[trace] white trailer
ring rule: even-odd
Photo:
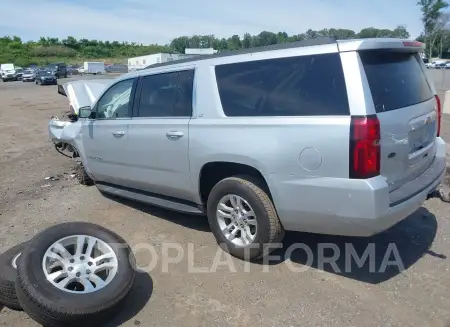
[[[105,72],[105,63],[103,62],[84,62],[84,67],[81,69],[79,69],[79,73],[82,74],[92,74],[97,75],[104,74]]]
[[[171,61],[176,60],[192,57],[192,55],[180,54],[161,53],[157,53],[157,54],[135,57],[128,59],[128,70],[131,71],[142,69],[148,66],[160,63],[163,63]]]

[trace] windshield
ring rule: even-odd
[[[24,74],[33,74],[34,73],[33,70],[26,70],[25,69]]]
[[[52,75],[54,74],[50,71],[46,70],[40,70],[39,73],[39,75]]]

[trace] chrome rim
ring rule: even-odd
[[[252,208],[248,202],[240,196],[233,194],[228,194],[219,201],[216,212],[217,220],[220,228],[227,240],[238,246],[246,246],[250,244],[255,240],[257,232],[257,223],[256,216]]]
[[[12,265],[14,269],[17,269],[17,261],[21,254],[21,252],[19,253],[13,257],[12,261]]]
[[[118,269],[118,259],[112,248],[105,242],[95,237],[84,235],[73,235],[58,240],[49,247],[44,255],[43,262],[43,268],[46,279],[54,286],[62,291],[79,294],[91,293],[100,290],[109,284],[114,278]]]

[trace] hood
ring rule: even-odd
[[[97,80],[82,80],[71,82],[66,83],[58,86],[58,93],[68,97],[70,104],[73,108],[75,114],[78,114],[79,108],[87,106],[91,107],[97,99],[103,92],[114,80],[100,79]]]

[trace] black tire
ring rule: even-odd
[[[64,78],[68,78],[66,77],[68,76],[66,72],[64,75]]]
[[[6,307],[15,310],[22,310],[22,308],[17,297],[15,288],[16,282],[16,278],[17,274],[15,265],[17,261],[18,257],[27,244],[26,242],[20,244],[13,247],[0,255],[0,303]]]
[[[76,174],[78,181],[81,185],[90,186],[94,185],[94,182],[87,173],[82,164],[80,164],[77,168]]]
[[[17,270],[16,294],[25,312],[34,320],[44,326],[97,326],[102,325],[113,317],[118,311],[119,306],[123,303],[132,287],[135,276],[135,272],[132,266],[135,260],[130,248],[120,236],[105,228],[91,223],[76,222],[57,225],[47,229],[32,239],[22,253]],[[59,289],[46,279],[42,265],[45,252],[55,242],[65,237],[74,235],[87,235],[95,237],[109,244],[117,257],[118,267],[115,277],[103,289],[85,294],[79,294],[67,292]]]
[[[220,247],[227,252],[236,257],[245,260],[257,260],[274,250],[273,244],[281,242],[284,236],[284,230],[279,220],[274,206],[263,183],[258,179],[247,176],[234,176],[222,180],[214,186],[209,195],[207,203],[207,214],[210,227]],[[216,210],[220,199],[228,194],[235,194],[246,200],[250,205],[255,213],[258,226],[255,239],[249,246],[238,246],[228,240],[222,232],[216,217]]]

